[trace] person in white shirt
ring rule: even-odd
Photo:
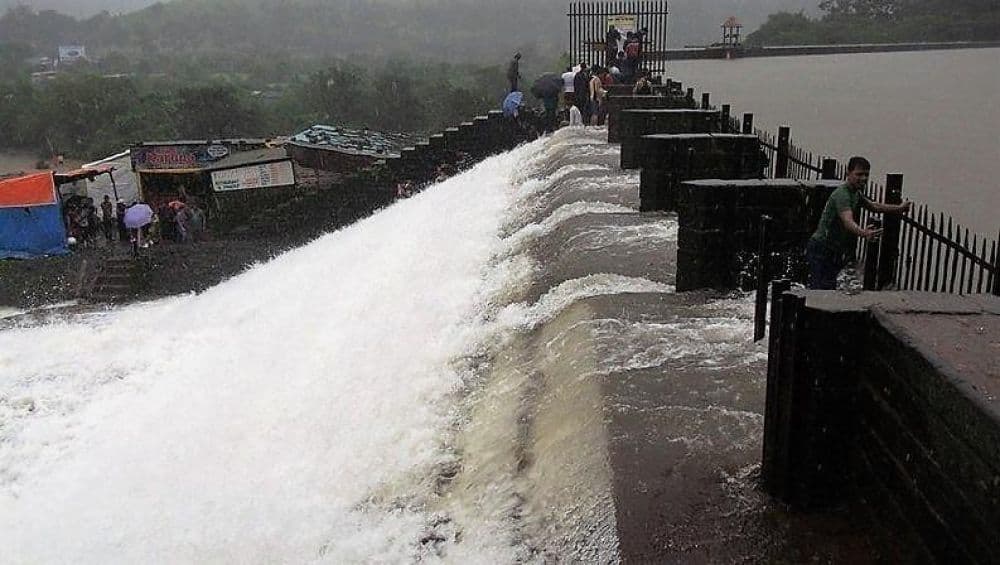
[[[564,106],[568,108],[573,105],[575,101],[574,96],[574,80],[577,73],[568,66],[565,71],[561,76],[564,86],[563,95],[564,93]]]

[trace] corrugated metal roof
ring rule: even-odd
[[[249,151],[233,152],[226,157],[214,162],[204,170],[217,170],[234,168],[247,165],[271,162],[287,159],[290,159],[285,149],[280,147],[278,148],[266,148]]]
[[[316,148],[333,150],[350,153],[374,156],[398,156],[400,149],[411,142],[410,137],[402,134],[391,134],[370,130],[357,130],[338,126],[314,125],[308,129],[293,136],[290,140],[292,144]]]

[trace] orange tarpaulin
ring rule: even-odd
[[[53,174],[49,172],[44,172],[11,179],[0,180],[0,207],[23,207],[55,204],[57,202]]]

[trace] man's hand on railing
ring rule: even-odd
[[[870,241],[878,239],[881,235],[883,231],[883,228],[871,228],[862,229],[860,235],[862,237]]]

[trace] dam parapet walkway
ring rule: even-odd
[[[471,470],[495,460],[504,441],[479,437],[480,430],[496,430],[501,406],[520,406],[517,437],[507,439],[512,466],[524,482],[525,533],[533,546],[568,560],[640,562],[831,562],[878,563],[880,558],[903,562],[911,558],[904,535],[870,517],[870,510],[856,500],[817,513],[800,513],[759,489],[766,392],[767,346],[753,341],[753,302],[747,293],[707,287],[679,293],[679,228],[677,212],[640,211],[640,177],[635,171],[621,169],[619,148],[605,142],[605,129],[563,128],[548,142],[545,159],[530,175],[545,185],[525,197],[531,214],[511,225],[513,249],[534,266],[531,277],[519,291],[506,297],[511,306],[528,305],[539,319],[491,354],[481,398],[468,417],[469,427],[457,445]],[[458,473],[450,487],[456,492],[478,492],[475,474]]]
[[[960,559],[969,562],[995,562],[1000,510],[1000,469],[996,466],[1000,419],[997,400],[1000,297],[1000,272],[996,241],[970,239],[921,207],[915,217],[885,218],[885,235],[880,242],[858,246],[862,264],[858,286],[869,291],[851,297],[838,292],[788,292],[788,280],[774,284],[769,352],[762,483],[768,492],[794,509],[814,511],[853,505],[875,523],[895,525],[884,533],[889,561]],[[803,280],[802,251],[832,190],[841,184],[843,166],[791,145],[790,129],[783,126],[775,138],[753,128],[753,116],[731,117],[728,105],[713,107],[705,93],[699,106],[683,108],[644,100],[640,109],[622,101],[612,107],[618,127],[608,141],[621,143],[621,168],[640,169],[640,210],[677,213],[676,291],[757,289],[755,338],[763,337],[769,282],[776,278]],[[889,175],[885,188],[876,185],[871,198],[897,204],[902,198],[902,175]],[[895,287],[935,292],[887,292]],[[849,560],[866,562],[863,552]]]

